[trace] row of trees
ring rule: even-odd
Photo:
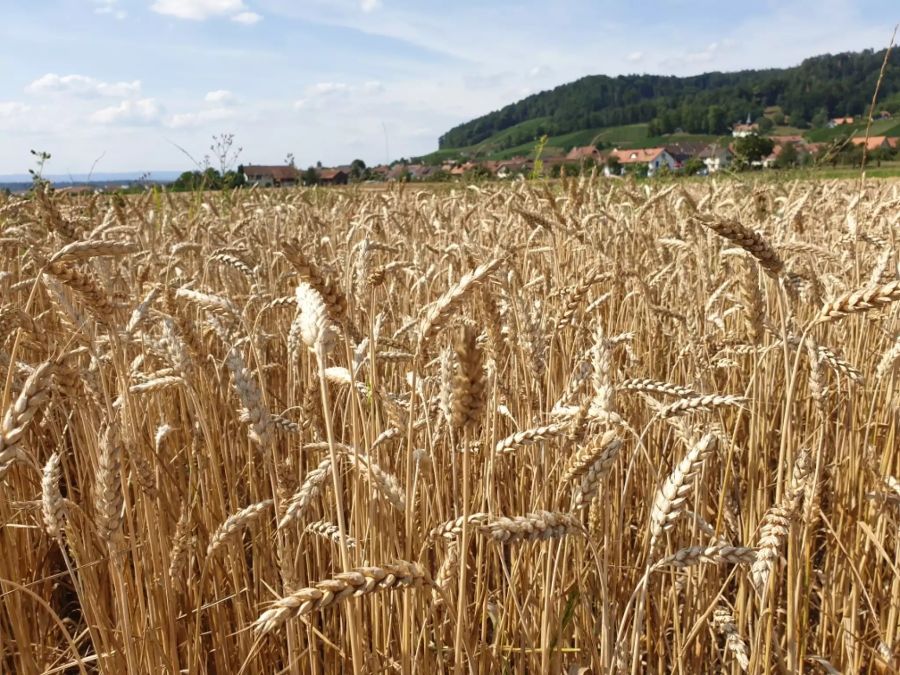
[[[711,73],[685,78],[669,76],[634,75],[614,77],[591,76],[536,94],[452,129],[440,138],[440,148],[452,148],[470,146],[523,122],[540,119],[541,130],[527,129],[532,139],[545,133],[555,135],[590,128],[654,122],[654,132],[666,134],[679,128],[692,133],[722,134],[731,123],[749,116],[759,119],[767,108],[779,107],[795,126],[809,126],[817,116],[859,115],[867,110],[886,52],[867,51],[814,57],[793,68],[742,71],[734,73]],[[880,89],[885,110],[900,105],[900,68],[887,68]]]

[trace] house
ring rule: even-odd
[[[782,153],[784,149],[788,144],[777,144],[773,146],[772,152],[761,160],[760,165],[764,168],[773,168],[775,165],[778,158]]]
[[[672,156],[676,163],[676,169],[681,169],[691,158],[699,157],[700,153],[708,146],[705,142],[683,141],[665,145],[665,150]]]
[[[771,138],[774,144],[772,152],[758,163],[753,163],[764,168],[770,168],[774,167],[784,148],[789,145],[793,146],[796,151],[798,160],[812,153],[803,137],[799,135],[785,135]]]
[[[856,146],[865,146],[868,152],[879,150],[889,150],[897,148],[897,139],[884,136],[871,136],[867,139],[864,137],[855,137],[850,140]]]
[[[421,171],[423,165],[413,164],[408,164],[401,162],[392,165],[387,175],[387,181],[409,181],[415,179]]]
[[[754,136],[759,134],[759,126],[755,123],[738,123],[733,126],[732,132],[732,136],[738,138],[742,138],[750,136]]]
[[[573,147],[565,156],[565,160],[574,163],[582,163],[586,161],[592,161],[600,164],[604,159],[603,155],[594,145],[587,145],[589,146]]]
[[[329,169],[321,169],[319,172],[319,183],[322,185],[347,185],[349,178],[349,173],[341,167],[337,168]]]
[[[704,164],[708,172],[713,173],[720,171],[728,167],[733,162],[733,155],[730,149],[716,144],[710,144],[697,156]]]
[[[676,163],[673,157],[662,147],[648,148],[624,150],[615,149],[610,153],[610,157],[615,157],[623,169],[634,166],[647,165],[647,176],[652,176],[664,166],[673,171],[676,167]],[[608,166],[604,173],[609,175]]]
[[[245,177],[247,184],[263,187],[288,187],[298,185],[300,180],[300,172],[292,165],[279,166],[251,165],[239,166],[239,170]]]
[[[847,117],[832,118],[827,124],[827,128],[834,128],[839,126],[852,125],[855,123],[855,118],[851,116]]]
[[[570,160],[565,156],[551,156],[547,157],[541,157],[541,163],[542,169],[545,175],[549,173],[555,167],[560,167],[560,171],[562,171],[562,167],[571,167],[574,171],[576,173],[582,170],[585,166],[583,161],[575,160]]]
[[[411,164],[406,167],[411,180],[427,180],[432,176],[439,171],[439,167],[420,164]]]
[[[450,175],[456,177],[461,177],[468,172],[476,168],[478,165],[468,160],[467,162],[453,166],[449,171]]]
[[[533,161],[524,157],[518,156],[508,160],[499,161],[495,175],[500,178],[504,178],[516,174],[524,173],[533,169]]]

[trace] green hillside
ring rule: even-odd
[[[613,127],[584,129],[564,134],[550,135],[543,152],[543,157],[552,157],[564,154],[574,147],[593,145],[610,148],[635,148],[652,147],[686,141],[713,142],[721,136],[706,134],[670,134],[662,136],[650,136],[648,124],[634,124]],[[529,121],[469,147],[442,149],[416,159],[427,164],[439,164],[445,160],[458,159],[501,160],[534,153],[539,136],[536,131],[536,121]],[[525,131],[532,132],[525,141],[509,147],[510,138],[520,138]]]
[[[540,136],[549,135],[548,148],[563,150],[590,142],[629,147],[653,145],[660,141],[697,140],[725,135],[736,121],[767,116],[780,132],[808,132],[811,127],[823,127],[828,118],[838,116],[861,116],[868,108],[886,52],[867,51],[813,57],[792,68],[709,73],[688,77],[633,75],[613,77],[591,76],[534,95],[451,129],[440,138],[440,155],[492,158],[514,155],[529,151]],[[881,109],[900,114],[900,69],[889,64],[880,88]],[[827,140],[848,131],[821,129],[809,133],[810,140]],[[894,133],[897,125],[888,119],[872,129],[874,133]],[[890,61],[898,62],[897,53],[892,53]]]
[[[852,125],[844,125],[829,129],[825,128],[810,130],[805,133],[806,138],[811,142],[827,142],[839,138],[845,137],[849,134],[855,136],[860,135],[864,135],[866,128],[865,121]],[[870,136],[900,136],[900,124],[894,119],[873,121],[870,130]]]

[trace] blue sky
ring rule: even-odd
[[[620,2],[577,0],[196,0],[0,0],[4,28],[0,48],[0,174],[23,173],[31,165],[30,148],[52,152],[49,173],[86,173],[97,160],[97,172],[191,169],[177,144],[199,159],[207,152],[212,134],[234,132],[244,163],[280,163],[290,151],[299,165],[348,163],[357,156],[372,164],[434,150],[439,136],[450,127],[525,96],[586,75],[644,72],[685,75],[713,70],[792,65],[813,54],[884,47],[900,12],[895,0],[757,0],[741,3],[701,0],[659,0]]]

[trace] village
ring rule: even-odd
[[[679,141],[654,147],[601,149],[593,145],[577,146],[564,153],[542,155],[538,157],[517,156],[501,160],[448,160],[438,164],[410,161],[401,161],[369,167],[357,159],[353,164],[330,167],[316,166],[303,171],[292,165],[244,165],[239,168],[247,184],[263,187],[289,187],[303,185],[343,185],[354,182],[371,182],[446,181],[483,178],[507,179],[539,173],[545,176],[573,175],[594,169],[608,177],[628,175],[647,177],[672,174],[709,175],[738,168],[767,169],[815,165],[840,152],[864,149],[871,158],[887,159],[896,156],[898,144],[897,137],[855,135],[836,142],[809,142],[800,134],[763,136],[758,124],[749,122],[733,124],[731,138],[713,142]],[[741,149],[749,137],[765,141],[758,145],[763,151],[749,157]],[[827,128],[852,127],[856,120],[852,117],[839,117],[828,120]]]

